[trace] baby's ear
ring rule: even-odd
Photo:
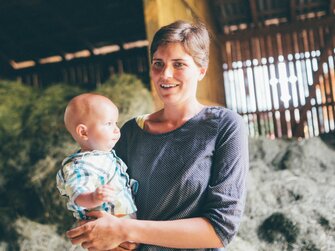
[[[78,124],[80,125],[77,125],[76,129],[76,133],[81,139],[86,140],[88,139],[87,127],[83,124]]]

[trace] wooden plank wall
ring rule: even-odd
[[[264,135],[271,138],[311,137],[330,132],[335,130],[335,73],[334,69],[335,53],[335,37],[331,26],[316,26],[296,31],[281,32],[255,36],[247,39],[243,38],[223,41],[224,75],[224,81],[226,97],[226,105],[242,115],[248,123],[250,136]]]
[[[121,51],[101,56],[96,56],[92,57],[75,59],[58,63],[39,65],[35,67],[26,69],[22,69],[14,72],[10,78],[16,78],[28,85],[39,87],[45,87],[57,83],[65,83],[82,86],[89,89],[93,89],[108,79],[112,75],[116,74],[129,73],[137,75],[146,85],[150,89],[149,71],[148,52],[147,47],[141,47],[143,48],[138,48]]]

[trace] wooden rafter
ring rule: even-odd
[[[290,7],[289,5],[290,9],[290,18],[291,22],[295,22],[296,20],[296,0],[290,0]]]
[[[268,26],[257,29],[252,29],[242,30],[235,33],[231,34],[222,35],[221,38],[222,41],[228,41],[240,39],[249,39],[252,37],[257,37],[266,34],[270,35],[273,34],[281,33],[298,31],[307,28],[305,27],[312,28],[316,28],[321,26],[332,25],[335,23],[335,16],[326,16],[328,17],[318,19],[314,19],[299,21],[294,22],[296,23],[287,23],[277,26]]]
[[[257,9],[256,0],[249,0],[249,4],[252,20],[255,27],[258,27],[259,26],[258,21],[258,14]]]

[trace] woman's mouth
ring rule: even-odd
[[[160,87],[164,89],[174,88],[175,87],[180,86],[177,84],[160,84]]]

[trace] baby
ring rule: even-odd
[[[131,188],[136,192],[137,190],[137,182],[129,179],[127,172],[126,174],[127,167],[123,161],[117,156],[113,148],[120,137],[120,131],[117,125],[118,115],[118,110],[111,100],[104,96],[90,93],[86,93],[75,97],[70,101],[66,108],[64,116],[64,120],[66,128],[80,147],[79,151],[69,156],[63,160],[62,167],[57,174],[57,188],[61,194],[69,198],[67,205],[68,209],[72,211],[75,218],[82,220],[87,219],[86,212],[94,210],[102,210],[120,217],[133,217],[137,209],[133,200]]]

